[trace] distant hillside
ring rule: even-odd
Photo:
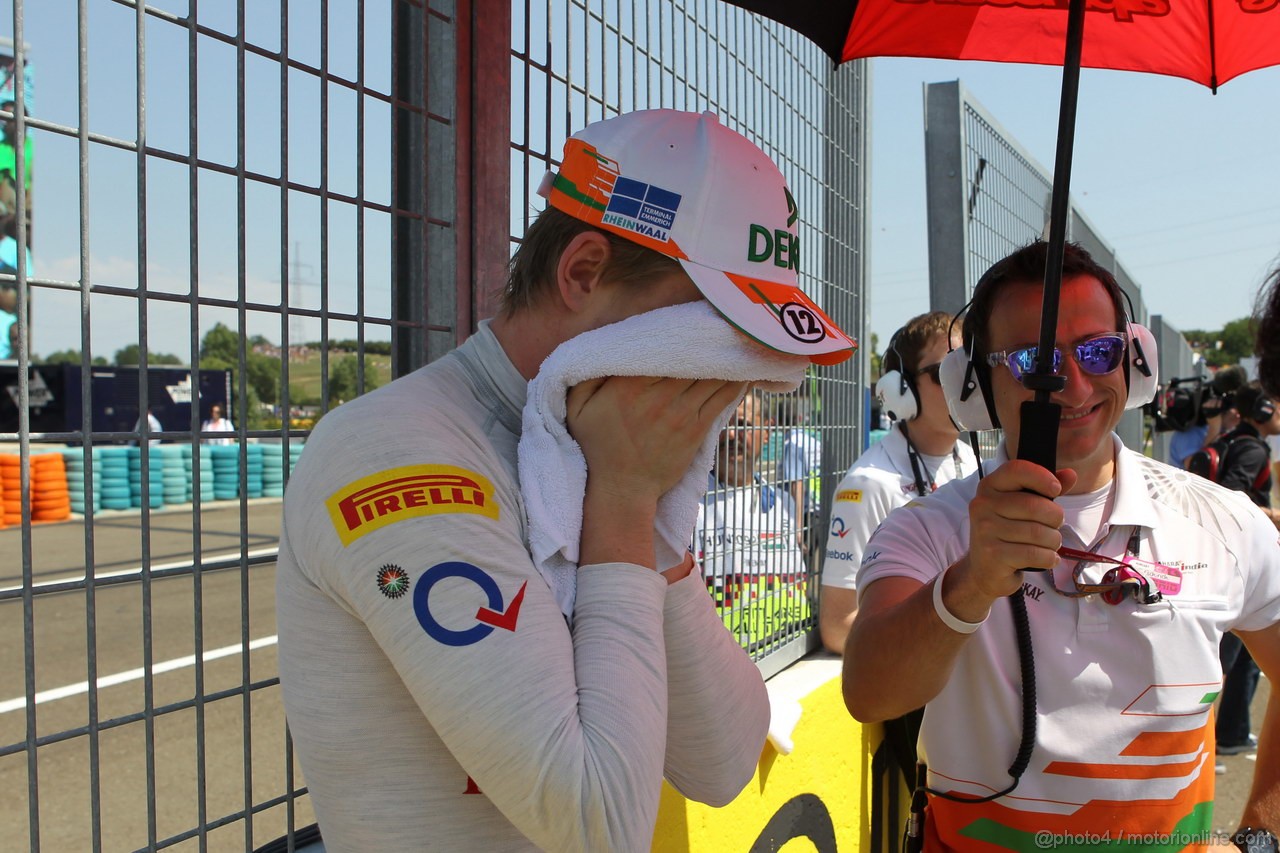
[[[318,404],[321,399],[321,373],[322,359],[320,353],[316,352],[302,361],[291,361],[288,366],[288,380],[291,390],[291,402],[296,405],[301,404]],[[372,387],[379,387],[391,381],[392,376],[390,356],[366,354],[366,364],[376,372],[376,377]],[[331,381],[336,364],[346,358],[355,358],[354,353],[329,353],[329,368]],[[300,393],[302,399],[297,399]]]

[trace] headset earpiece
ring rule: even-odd
[[[1268,421],[1273,417],[1276,410],[1276,404],[1272,399],[1265,395],[1259,395],[1255,401],[1248,416],[1250,420],[1259,423],[1264,423]]]
[[[946,399],[951,419],[961,431],[981,431],[999,428],[998,419],[988,401],[985,376],[971,360],[967,348],[951,350],[942,361],[939,371],[939,381]]]
[[[899,370],[893,370],[883,375],[876,384],[875,393],[882,410],[895,420],[909,421],[918,416],[920,410],[918,394],[911,379]]]
[[[890,339],[889,348],[895,355],[898,367],[883,374],[875,386],[875,394],[882,411],[888,413],[894,420],[909,421],[917,417],[921,410],[919,394],[914,381],[905,371],[905,361],[897,347],[897,341],[901,330]]]
[[[1126,410],[1138,409],[1150,402],[1154,397],[1158,388],[1158,355],[1156,342],[1151,332],[1144,326],[1134,323],[1128,323],[1129,338],[1128,355],[1126,366],[1128,386],[1128,396],[1125,406]]]

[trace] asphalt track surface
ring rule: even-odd
[[[22,584],[23,554],[20,529],[0,529],[0,590],[11,596],[0,601],[0,748],[18,748],[0,759],[0,849],[28,849],[30,844],[28,734],[28,710],[34,708],[35,736],[41,740],[35,770],[39,808],[39,847],[45,851],[87,851],[95,849],[92,789],[99,790],[97,839],[105,852],[143,849],[284,795],[286,791],[284,721],[278,686],[260,686],[278,677],[275,640],[273,561],[245,567],[240,556],[274,552],[278,540],[280,501],[255,499],[244,506],[223,502],[199,513],[200,535],[195,537],[191,507],[150,512],[148,538],[139,512],[104,513],[94,519],[91,548],[80,520],[32,527],[30,571],[38,590],[31,609],[36,703],[27,703],[24,669],[24,601],[10,591]],[[241,818],[208,832],[205,850],[245,852],[284,834],[287,808],[282,804],[254,815],[251,830]],[[85,553],[95,554],[96,582],[91,596],[84,584]],[[297,805],[296,826],[315,821],[305,797]],[[198,576],[189,569],[197,544],[206,568]],[[201,841],[194,836],[165,849],[199,850]],[[145,582],[139,572],[145,547],[154,576]],[[99,733],[90,739],[91,696]],[[97,779],[95,785],[91,752],[96,751]],[[303,785],[295,766],[294,787]],[[197,666],[196,636],[202,640]],[[143,678],[148,663],[155,676]],[[159,709],[148,720],[146,707]]]
[[[279,500],[217,504],[199,513],[200,536],[193,534],[194,515],[189,507],[150,512],[146,537],[140,512],[104,513],[93,520],[91,546],[80,520],[32,527],[30,575],[40,590],[31,608],[35,681],[35,736],[41,740],[35,769],[42,851],[94,850],[92,751],[97,750],[98,838],[102,851],[133,851],[223,819],[283,795],[287,788],[283,714],[277,685],[243,688],[277,679],[274,609],[274,561],[243,567],[241,557],[273,552],[279,537]],[[24,670],[24,601],[11,591],[21,587],[24,562],[20,528],[0,531],[0,611],[0,750],[0,849],[28,848],[30,768],[26,750],[28,710]],[[204,843],[209,851],[244,851],[263,845],[286,831],[286,806],[281,804],[254,815],[251,830],[239,819],[209,831]],[[1224,756],[1227,773],[1218,777],[1214,829],[1229,832],[1236,828],[1252,780],[1254,755]],[[1254,732],[1263,717],[1271,685],[1263,678],[1253,705]],[[94,553],[96,586],[91,597],[84,584],[85,553]],[[315,820],[306,797],[296,804],[295,826],[305,826]],[[90,722],[91,698],[100,731],[95,742],[83,731]],[[201,839],[190,837],[165,849],[198,851]],[[197,545],[207,568],[198,575],[188,570]],[[145,548],[154,577],[145,583],[139,572]],[[143,679],[148,636],[153,679]],[[148,692],[158,714],[143,717]],[[196,633],[202,638],[201,665],[196,666]],[[88,690],[90,661],[99,689]],[[294,762],[294,787],[304,784]]]

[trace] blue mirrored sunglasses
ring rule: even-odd
[[[1126,354],[1127,342],[1125,335],[1116,333],[1098,336],[1076,344],[1071,348],[1074,358],[1084,372],[1097,376],[1109,374],[1120,366]],[[991,352],[987,358],[992,366],[1003,364],[1008,368],[1015,380],[1021,381],[1023,375],[1034,371],[1038,347],[1032,346],[1010,351]],[[1053,360],[1053,374],[1060,374],[1062,366],[1062,350],[1055,346]]]

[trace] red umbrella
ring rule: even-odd
[[[1063,65],[1063,77],[1039,351],[1046,356],[1037,360],[1036,370],[1023,378],[1024,385],[1036,391],[1035,403],[1024,405],[1021,436],[1037,442],[1019,441],[1019,457],[1055,469],[1058,408],[1048,397],[1065,382],[1052,374],[1051,357],[1056,327],[1080,66],[1142,71],[1186,78],[1213,88],[1249,71],[1280,63],[1280,0],[1083,0],[765,0],[727,0],[779,22],[809,37],[837,62],[877,56],[900,56]]]
[[[1068,4],[1051,0],[833,0],[822,2],[763,0],[729,0],[805,34],[837,62],[877,56],[892,56],[994,61],[1057,65],[1062,63],[1067,32]],[[1186,78],[1214,89],[1242,73],[1280,63],[1280,14],[1277,0],[1199,0],[1094,0],[1085,4],[1087,37],[1083,43],[1079,65],[1086,67],[1149,72]]]

